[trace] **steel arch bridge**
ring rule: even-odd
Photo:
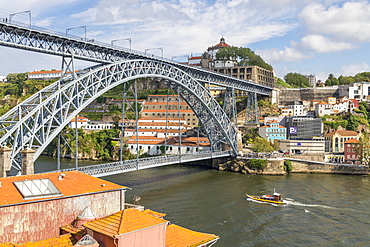
[[[76,37],[67,37],[63,34],[48,30],[42,30],[24,26],[0,22],[0,45],[14,48],[55,55],[63,57],[62,66],[66,63],[65,59],[70,59],[70,64],[75,59],[97,62],[100,66],[93,67],[83,73],[64,78],[43,89],[17,106],[0,118],[0,145],[12,147],[11,156],[12,168],[21,171],[21,158],[20,151],[29,148],[36,150],[34,158],[35,161],[46,147],[75,116],[96,98],[108,90],[122,83],[126,83],[131,80],[144,77],[155,77],[160,79],[179,94],[190,106],[198,117],[206,131],[214,150],[220,150],[222,144],[228,144],[235,155],[237,151],[236,132],[235,127],[218,103],[214,99],[203,85],[207,83],[235,90],[240,90],[267,96],[272,91],[272,85],[262,85],[206,70],[177,63],[161,58],[148,55],[144,53],[97,42],[93,42]]]
[[[43,89],[17,106],[0,118],[1,131],[6,133],[0,139],[0,143],[11,146],[11,158],[14,169],[21,170],[21,166],[19,154],[25,148],[35,149],[34,161],[48,145],[76,115],[100,95],[122,83],[126,83],[134,79],[146,77],[155,77],[160,78],[186,101],[198,117],[204,127],[212,145],[213,150],[220,150],[222,143],[228,144],[233,152],[237,153],[236,140],[236,129],[220,106],[210,94],[208,90],[201,85],[196,80],[180,69],[165,63],[148,60],[126,60],[99,67],[74,79],[70,78],[62,83],[58,81]]]

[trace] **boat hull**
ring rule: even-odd
[[[289,202],[282,200],[283,201],[279,201],[264,199],[262,198],[257,196],[253,196],[246,194],[249,199],[250,197],[250,199],[263,202],[277,204],[286,204]]]

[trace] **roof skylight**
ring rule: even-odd
[[[13,182],[14,184],[22,195],[23,196],[25,200],[34,199],[45,198],[49,197],[62,196],[62,194],[51,181],[47,178],[43,179],[27,180]]]

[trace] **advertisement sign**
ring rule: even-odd
[[[297,134],[297,127],[289,127],[289,133],[292,134]]]

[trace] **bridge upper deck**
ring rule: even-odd
[[[273,85],[263,85],[207,70],[174,62],[164,58],[156,56],[150,56],[142,52],[111,45],[93,40],[86,39],[78,37],[70,36],[50,30],[33,27],[27,27],[26,25],[3,22],[0,21],[0,45],[20,49],[30,50],[36,52],[68,57],[72,57],[83,60],[100,63],[110,63],[122,60],[133,59],[148,59],[166,63],[181,69],[200,82],[207,83],[228,88],[250,92],[254,92],[258,94],[268,96],[272,90]]]

